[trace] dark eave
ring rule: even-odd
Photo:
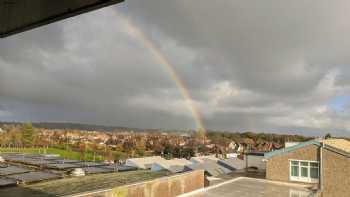
[[[98,9],[123,2],[125,0],[61,0],[57,1],[51,0],[0,0],[0,38],[2,38],[29,30],[61,20],[81,14]]]

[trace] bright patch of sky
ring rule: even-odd
[[[347,96],[338,96],[332,99],[329,103],[329,107],[334,110],[340,112],[345,111],[346,107],[350,104],[350,95],[345,95]]]

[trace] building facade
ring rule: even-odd
[[[350,196],[350,142],[342,139],[338,139],[334,140],[310,141],[302,143],[276,151],[265,154],[266,164],[266,178],[270,180],[289,182],[295,182],[314,185],[321,193],[323,197],[331,197],[335,196],[340,197],[346,197]]]

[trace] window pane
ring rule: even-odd
[[[312,162],[310,164],[311,167],[318,167],[318,163]]]
[[[319,178],[318,172],[319,174],[318,169],[319,168],[310,168],[310,177],[315,179]]]
[[[298,177],[299,175],[299,168],[296,166],[292,166],[291,169],[291,176],[293,176]]]
[[[301,162],[301,166],[308,166],[310,164],[307,162]]]
[[[301,167],[301,176],[304,177],[308,177],[308,168],[306,167]]]
[[[291,164],[294,165],[299,165],[299,162],[297,161],[291,161]]]

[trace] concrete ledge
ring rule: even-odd
[[[289,183],[277,181],[272,181],[264,179],[258,179],[246,177],[240,177],[230,180],[226,181],[209,187],[203,188],[187,193],[181,195],[178,197],[189,197],[194,195],[197,194],[208,191],[212,189],[214,189],[240,180],[251,180],[268,183],[279,185],[289,186],[290,187],[299,188],[307,190],[308,187],[309,189],[309,185],[297,184],[293,183]]]

